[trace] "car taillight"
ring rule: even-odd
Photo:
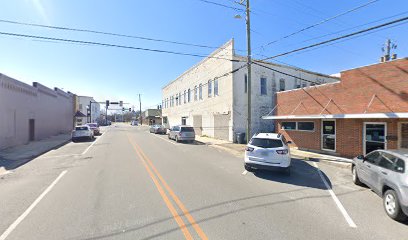
[[[283,155],[288,153],[288,150],[286,149],[284,150],[277,150],[275,151],[279,154],[282,154]]]
[[[181,136],[181,132],[179,132],[178,135]]]
[[[255,149],[251,147],[246,147],[245,150],[251,152]]]

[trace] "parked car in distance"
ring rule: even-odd
[[[353,159],[351,170],[352,172],[353,182],[358,185],[365,184],[381,197],[383,198],[383,203],[384,209],[388,216],[397,221],[403,221],[408,219],[408,175],[405,168],[408,162],[408,150],[376,150],[369,153],[365,156],[361,155]]]
[[[138,121],[132,120],[131,123],[132,126],[138,126]]]
[[[253,171],[257,169],[262,169],[266,170],[275,169],[279,169],[283,170],[288,174],[290,174],[291,160],[289,144],[292,142],[286,141],[284,137],[280,134],[272,133],[258,133],[253,136],[249,142],[246,147],[244,161],[244,166],[247,171]]]
[[[160,125],[151,125],[149,129],[150,134],[151,133],[160,134],[166,134],[167,129],[164,126]]]
[[[171,139],[175,140],[176,142],[185,141],[191,142],[195,141],[195,132],[193,127],[192,126],[184,125],[180,125],[178,126],[174,126],[171,128],[170,129],[168,134],[168,138]]]
[[[93,131],[95,136],[100,135],[100,129],[98,124],[96,123],[87,123],[89,124],[85,124],[89,126],[92,131]]]
[[[74,142],[80,139],[84,139],[93,140],[94,138],[94,131],[87,125],[83,125],[81,126],[76,126],[74,130],[72,132],[71,138],[73,142]]]

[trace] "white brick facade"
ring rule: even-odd
[[[238,71],[220,78],[219,77],[246,64],[246,58],[234,54],[234,43],[232,39],[210,55],[164,87],[162,91],[163,122],[167,127],[185,123],[194,126],[197,135],[204,135],[232,141],[234,132],[245,132],[247,115],[247,94],[245,90],[245,76],[247,72],[246,66]],[[253,64],[252,69],[252,132],[273,131],[274,127],[270,121],[261,120],[261,117],[269,113],[275,105],[275,92],[280,90],[280,82],[284,83],[284,90],[294,89],[303,84],[310,85],[306,82]],[[264,65],[281,72],[311,81],[323,83],[337,81],[337,78],[292,67],[269,63],[264,63]],[[264,78],[265,87],[261,95],[261,78]],[[202,100],[199,95],[200,83],[202,87]],[[197,85],[197,98],[195,99],[194,89]],[[218,84],[218,94],[214,96],[216,89]],[[190,101],[188,101],[188,92],[190,88]]]

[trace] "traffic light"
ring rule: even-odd
[[[131,112],[131,108],[129,108],[129,112]]]
[[[120,101],[119,105],[120,103],[120,107],[123,107],[123,101]]]
[[[108,100],[106,100],[106,106],[108,107],[110,103],[110,101]]]
[[[125,111],[125,108],[123,106],[122,111]]]

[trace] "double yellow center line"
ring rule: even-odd
[[[146,155],[138,145],[128,135],[128,139],[139,158],[142,162],[148,173],[154,183],[160,194],[163,200],[183,233],[185,238],[189,240],[193,238],[184,221],[178,213],[175,207],[167,195],[164,189],[166,189],[168,193],[182,212],[196,232],[201,239],[207,240],[208,238],[200,227],[195,221],[184,205],[160,174],[150,159]]]

